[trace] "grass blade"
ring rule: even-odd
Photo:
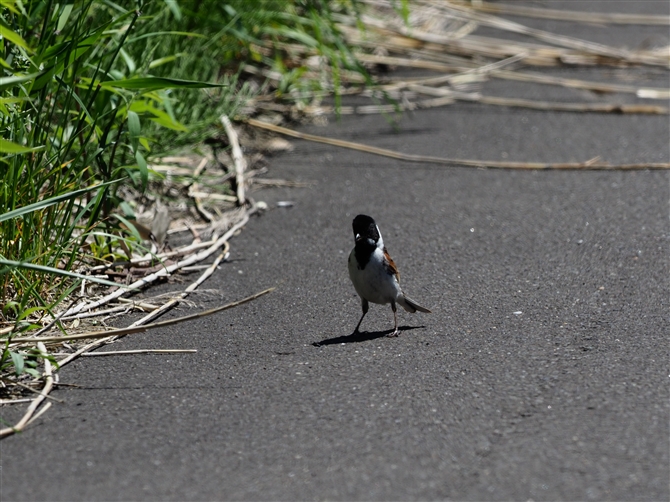
[[[1,222],[25,215],[34,211],[48,207],[63,201],[71,199],[100,188],[116,183],[121,180],[115,180],[63,194],[44,200],[10,211],[6,213],[0,214],[0,222]]]
[[[226,84],[178,79],[174,78],[160,77],[144,77],[138,78],[106,81],[101,83],[102,88],[117,88],[141,91],[149,91],[165,89],[181,89],[206,88],[225,87]]]
[[[0,265],[5,265],[4,269],[0,270],[0,275],[4,274],[12,269],[17,268],[28,269],[50,274],[63,276],[78,279],[85,280],[112,287],[128,288],[128,286],[92,276],[89,276],[52,267],[44,266],[26,262],[21,262],[12,260],[0,259]]]

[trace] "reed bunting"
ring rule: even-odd
[[[366,215],[357,215],[353,221],[353,230],[355,238],[355,246],[348,257],[348,268],[351,281],[362,302],[362,315],[353,333],[358,333],[362,321],[369,309],[369,302],[380,304],[390,304],[394,315],[394,331],[386,336],[395,336],[399,335],[396,304],[400,305],[407,311],[411,313],[418,311],[426,313],[432,312],[421,306],[404,294],[399,283],[400,276],[397,267],[385,248],[381,234],[373,218]]]

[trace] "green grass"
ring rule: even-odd
[[[1,56],[5,75],[0,80],[2,91],[0,128],[6,141],[0,146],[0,205],[5,213],[15,214],[0,221],[3,238],[0,247],[0,288],[4,300],[3,315],[7,316],[30,307],[49,310],[71,285],[43,270],[70,269],[80,261],[84,242],[92,230],[104,227],[114,205],[116,189],[122,181],[144,187],[149,179],[146,158],[151,137],[142,132],[141,121],[158,117],[161,127],[186,129],[174,116],[165,112],[163,89],[211,85],[203,82],[179,82],[152,77],[138,78],[138,73],[129,71],[130,65],[122,50],[134,29],[143,25],[140,11],[118,9],[107,3],[88,1],[76,7],[49,2],[30,2],[5,9],[2,21],[11,36],[5,38]],[[98,250],[98,258],[113,252],[109,245]],[[44,207],[35,207],[35,203],[49,199],[57,201]],[[34,267],[18,266],[11,262],[27,263]]]

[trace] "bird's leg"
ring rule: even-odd
[[[397,310],[396,305],[394,301],[392,301],[391,304],[392,309],[394,316],[394,331],[386,336],[390,337],[397,337],[399,334],[397,316]]]
[[[362,299],[362,315],[354,331],[354,334],[359,333],[359,328],[361,324],[363,319],[367,313],[369,309],[369,304],[368,300]]]

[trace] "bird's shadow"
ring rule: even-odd
[[[392,333],[392,329],[384,331],[364,332],[355,332],[349,335],[340,336],[332,338],[325,339],[321,341],[312,343],[313,346],[317,347],[334,344],[354,343],[358,343],[372,340],[384,337]],[[397,329],[402,332],[405,331],[409,331],[414,329],[425,328],[425,326],[401,326]]]

